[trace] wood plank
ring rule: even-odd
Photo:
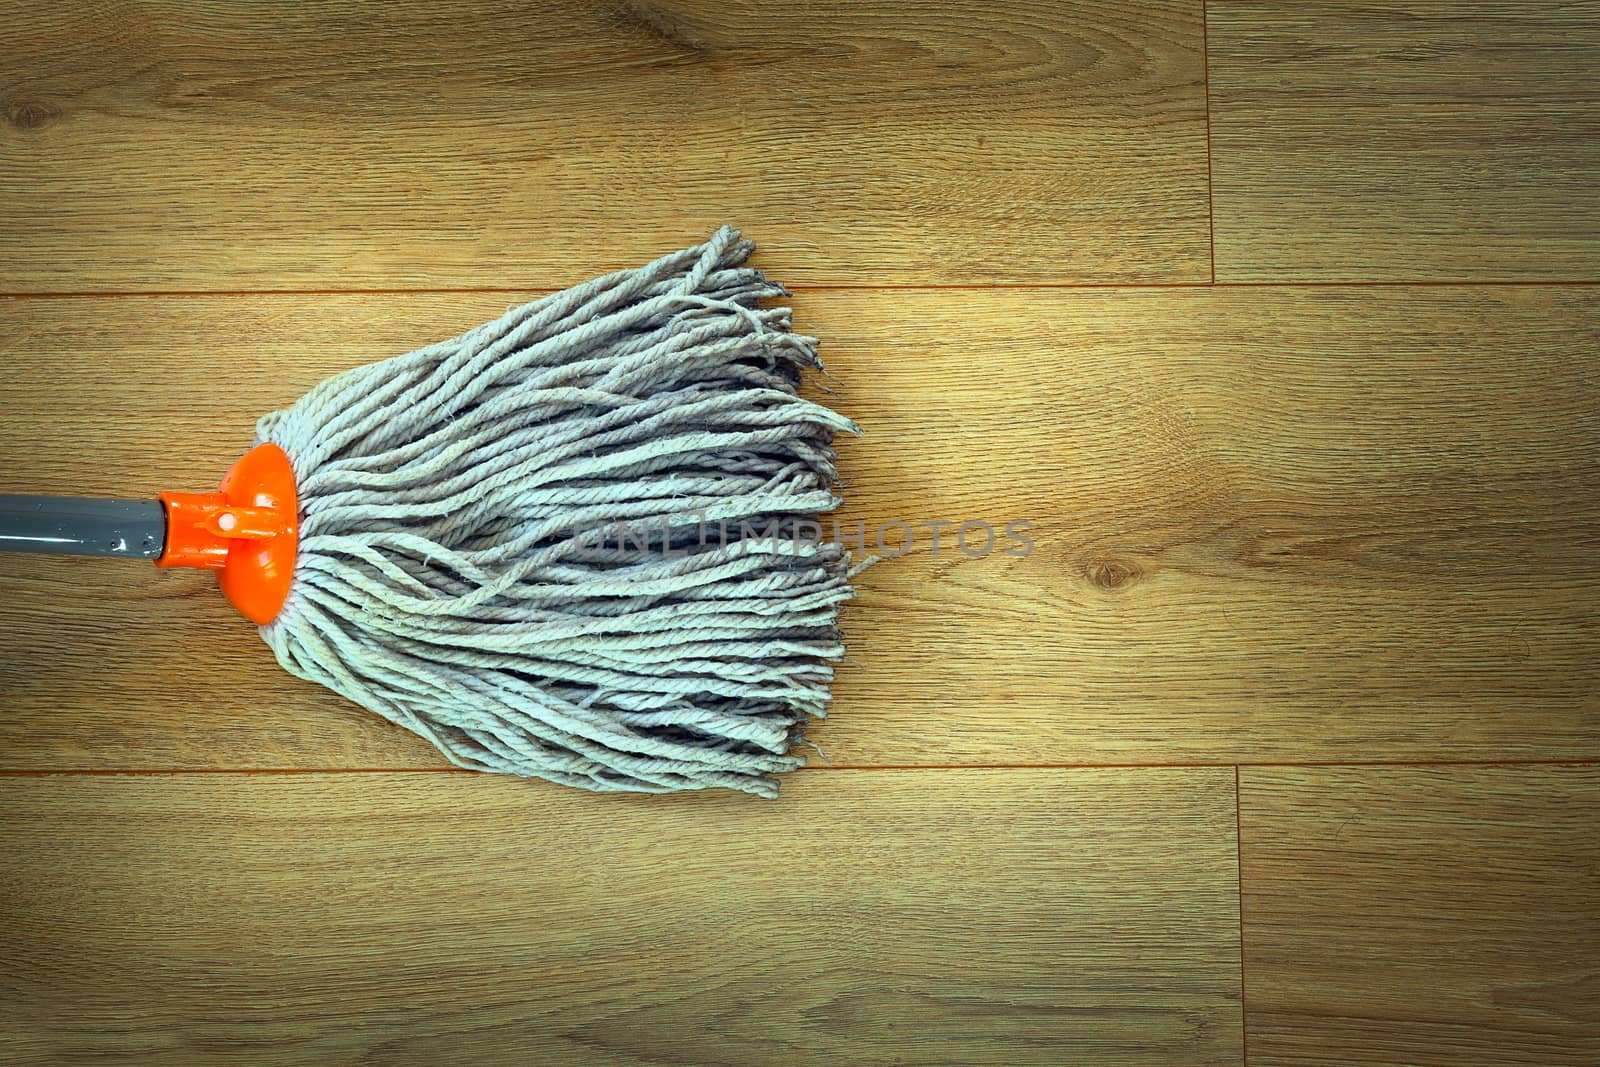
[[[1240,1028],[1233,778],[1228,770],[803,773],[776,803],[732,796],[598,797],[546,785],[462,774],[1,777],[0,881],[8,901],[0,1040],[7,1064],[56,1063],[109,1055],[121,1062],[364,1063],[807,1064],[812,1063],[1236,1065]]]
[[[1217,277],[1226,280],[1594,279],[1600,276],[1600,81],[1600,24],[1592,4],[1549,0],[1500,0],[1463,6],[1450,0],[1211,0],[1207,20]]]
[[[1596,948],[1600,943],[1600,767],[1405,769],[1245,769],[1240,786],[1248,1059],[1252,1067],[1360,1067],[1364,1065],[1586,1067],[1600,1061],[1600,1004]]]
[[[915,552],[867,571],[844,623],[852,661],[841,669],[834,715],[813,734],[836,765],[1580,758],[1600,757],[1600,384],[1590,370],[1600,339],[1600,288],[1363,288],[801,293],[796,321],[824,338],[839,407],[867,427],[866,437],[842,443],[847,503],[839,522],[1033,521],[1031,555],[967,558],[946,539],[937,558],[925,527]],[[129,495],[205,485],[247,444],[254,415],[289,401],[326,374],[449,335],[516,300],[511,294],[174,298],[24,299],[0,302],[0,345],[11,371],[0,383],[0,490]],[[0,558],[1,765],[14,768],[425,767],[443,763],[428,745],[279,670],[256,636],[198,577],[125,562]]]
[[[844,283],[1195,280],[1209,277],[1201,0],[1023,0],[998,6],[971,0],[905,5],[885,0],[819,0],[775,5],[746,0],[549,0],[515,11],[498,2],[281,5],[240,6],[199,0],[154,0],[107,13],[74,5],[7,5],[7,71],[0,83],[0,292],[558,286],[697,242],[724,221],[751,228],[796,263],[787,281]]]

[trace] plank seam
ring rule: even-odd
[[[1186,289],[1261,289],[1284,288],[1332,289],[1387,288],[1567,288],[1600,286],[1600,279],[1478,279],[1211,281],[1119,283],[1070,282],[1055,283],[917,284],[794,284],[787,287],[795,293],[860,292],[947,292],[1115,290],[1136,291]],[[31,300],[198,297],[349,296],[391,296],[523,294],[534,298],[561,290],[547,287],[445,287],[431,288],[200,290],[80,290],[76,291],[0,292],[0,300]]]
[[[1215,285],[1217,280],[1216,265],[1216,248],[1213,159],[1211,108],[1209,85],[1208,5],[1206,0],[1201,0],[1202,58],[1202,79],[1206,149],[1209,264],[1211,285]]]
[[[1237,773],[1242,769],[1347,768],[1422,768],[1560,766],[1581,767],[1600,766],[1600,758],[1552,758],[1542,759],[1429,760],[1413,761],[1295,761],[1140,763],[911,764],[888,765],[814,765],[798,768],[796,772],[839,772],[1088,770],[1233,769]],[[303,768],[288,767],[206,768],[33,768],[0,769],[0,777],[232,775],[389,774],[449,774],[466,775],[482,773],[451,766],[422,766],[414,767],[337,767]]]
[[[1242,767],[1236,763],[1234,770],[1236,833],[1236,882],[1238,901],[1238,927],[1240,970],[1241,1067],[1248,1067],[1248,1007],[1245,953],[1245,915],[1242,828]]]

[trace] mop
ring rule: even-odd
[[[857,430],[849,420],[796,394],[803,370],[820,367],[814,338],[790,332],[791,310],[760,303],[789,293],[744,264],[754,245],[726,226],[704,244],[531,302],[453,339],[336,375],[256,424],[256,446],[233,466],[216,493],[164,493],[151,502],[0,496],[0,549],[130,557],[215,571],[223,594],[254,623],[282,666],[427,739],[456,765],[593,789],[662,792],[718,786],[773,797],[778,773],[798,767],[802,725],[825,714],[834,662],[843,654],[837,615],[852,592],[850,555],[822,535],[816,516],[837,506],[833,435]]]

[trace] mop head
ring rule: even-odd
[[[804,368],[820,368],[815,339],[790,332],[790,309],[758,305],[788,292],[743,264],[754,246],[725,227],[706,243],[527,304],[456,338],[333,377],[258,424],[258,439],[284,448],[295,470],[301,509],[299,554],[288,601],[262,633],[283,666],[426,738],[460,767],[543,778],[596,790],[668,791],[716,786],[775,796],[774,774],[802,764],[791,752],[806,718],[824,715],[833,662],[843,654],[836,619],[851,595],[849,555],[821,537],[816,516],[838,505],[832,437],[853,423],[795,394]]]

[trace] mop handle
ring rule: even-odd
[[[149,559],[161,557],[167,537],[167,516],[160,500],[133,501],[87,498],[0,494],[0,551]]]

